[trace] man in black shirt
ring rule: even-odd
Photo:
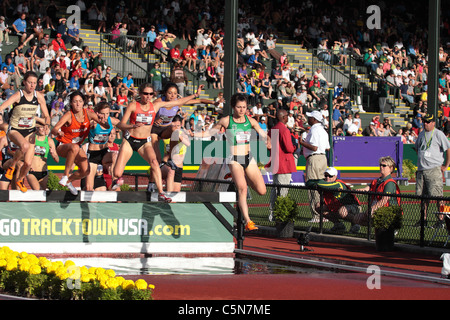
[[[66,89],[66,83],[62,76],[63,75],[59,72],[56,73],[55,86],[55,92],[57,96],[58,97],[62,96],[63,98],[65,97]]]
[[[122,76],[119,72],[110,82],[112,87],[113,92],[116,91],[116,95],[117,97],[119,93],[119,89],[121,85],[122,81]]]

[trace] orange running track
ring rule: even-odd
[[[134,278],[142,278],[155,285],[154,300],[333,300],[337,299],[342,300],[446,300],[450,299],[450,283],[445,284],[429,281],[417,280],[407,277],[396,277],[388,275],[382,275],[380,279],[381,289],[371,289],[367,288],[367,282],[372,273],[362,272],[312,273],[302,274],[248,274],[226,275],[139,275]],[[295,239],[283,239],[247,234],[242,248],[260,254],[266,254],[278,256],[285,259],[306,257],[321,261],[366,267],[370,265],[379,266],[381,270],[399,272],[409,275],[423,275],[440,280],[440,275],[442,264],[437,255],[427,255],[400,251],[388,252],[377,252],[374,247],[368,246],[338,244],[334,243],[317,243],[311,242],[309,247],[314,251],[306,252],[300,252],[300,248]]]

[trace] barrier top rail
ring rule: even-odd
[[[112,191],[81,191],[75,196],[67,191],[37,190],[30,190],[24,193],[18,190],[0,190],[0,202],[10,202],[14,201],[21,202],[72,202],[76,201],[85,202],[158,202],[158,193],[145,192],[141,191],[122,191],[118,192]],[[236,192],[178,192],[169,194],[172,199],[172,203],[192,203],[197,202],[208,203],[225,203],[236,202]]]

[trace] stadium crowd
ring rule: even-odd
[[[249,104],[248,115],[256,119],[263,130],[270,130],[277,122],[276,111],[281,108],[289,112],[287,125],[296,144],[309,131],[305,112],[319,109],[325,120],[325,126],[332,126],[334,135],[372,136],[400,135],[405,143],[413,143],[422,129],[421,117],[427,112],[427,59],[426,26],[419,17],[424,13],[414,1],[408,7],[402,3],[389,8],[383,7],[391,14],[382,16],[380,29],[366,29],[360,1],[349,1],[344,8],[332,0],[296,2],[279,1],[241,1],[239,8],[239,21],[237,25],[238,67],[236,72],[237,92],[247,94]],[[86,98],[86,109],[92,109],[103,101],[110,105],[111,117],[121,120],[127,105],[141,98],[131,73],[122,75],[106,64],[101,52],[92,52],[80,36],[80,26],[73,22],[67,27],[67,20],[60,14],[61,10],[51,0],[47,5],[37,0],[2,1],[0,23],[0,41],[6,45],[18,44],[11,52],[2,52],[0,73],[1,103],[5,102],[21,87],[24,75],[31,71],[38,75],[36,90],[43,95],[51,119],[49,130],[59,122],[70,108],[70,92],[80,91]],[[164,82],[159,64],[169,62],[174,65],[168,80],[176,84],[179,97],[184,97],[187,80],[184,68],[195,73],[213,89],[223,89],[224,63],[224,7],[219,0],[199,1],[194,0],[152,1],[90,1],[78,0],[72,3],[80,7],[82,19],[99,32],[113,34],[112,40],[123,44],[131,51],[150,51],[158,54],[161,58],[150,71],[156,98],[165,94]],[[277,48],[277,41],[282,33],[308,49],[317,48],[321,59],[331,64],[347,64],[350,58],[367,67],[367,74],[377,81],[381,114],[389,94],[397,95],[414,109],[407,127],[394,130],[388,118],[375,116],[367,128],[361,123],[360,112],[352,111],[352,103],[341,83],[331,84],[317,68],[309,78],[302,66],[293,70],[288,55]],[[450,124],[447,119],[450,115],[450,43],[442,43],[439,57],[441,74],[439,84],[440,109],[438,127],[446,133],[450,133]],[[185,128],[189,131],[209,128],[219,119],[223,104],[223,93],[219,93],[215,100],[214,115],[208,115],[206,109],[194,111],[191,116],[179,111]],[[444,39],[450,38],[450,24],[446,10],[441,32]],[[330,86],[334,87],[333,108],[329,111],[325,93]],[[177,37],[188,41],[185,49],[173,42]],[[10,109],[5,109],[2,120],[7,124]],[[139,41],[128,39],[127,35],[141,37]],[[116,138],[122,136],[118,129]]]

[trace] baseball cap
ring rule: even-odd
[[[333,167],[328,167],[324,173],[326,173],[331,176],[337,176],[338,172],[336,171],[338,170]]]
[[[433,114],[429,114],[427,113],[423,118],[424,121],[428,122],[435,121],[434,115]]]
[[[319,111],[315,110],[311,112],[306,112],[306,116],[308,117],[312,117],[319,121],[320,122],[324,121],[323,120],[323,117],[321,113]]]

